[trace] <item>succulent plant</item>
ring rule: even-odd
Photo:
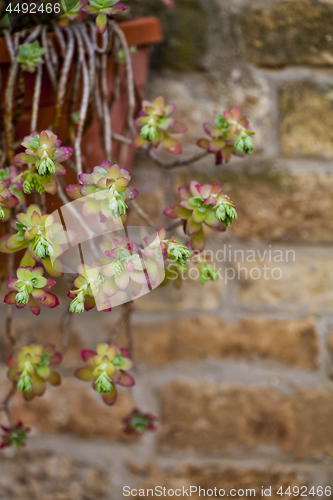
[[[80,199],[83,203],[83,215],[86,217],[99,214],[102,222],[109,218],[125,218],[127,208],[126,201],[133,199],[138,195],[137,190],[127,185],[131,178],[127,170],[119,168],[118,165],[113,165],[105,159],[100,166],[95,167],[91,174],[84,173],[79,175],[80,184],[70,184],[66,189],[68,196],[73,199]]]
[[[41,261],[44,267],[51,276],[60,276],[63,274],[53,267],[50,260],[50,256],[56,252],[57,255],[61,253],[59,245],[66,243],[66,236],[61,224],[55,223],[51,224],[52,217],[46,214],[42,214],[41,209],[35,204],[29,206],[26,213],[21,213],[16,215],[16,221],[13,221],[13,227],[18,231],[14,234],[7,234],[0,238],[0,251],[7,253],[13,253],[26,248],[28,249],[21,261],[21,267],[34,266],[36,262]],[[46,230],[45,224],[48,219],[48,226]]]
[[[21,175],[24,180],[23,188],[26,193],[30,193],[34,189],[41,194],[46,191],[51,194],[56,194],[57,190],[57,183],[53,174],[62,175],[66,174],[66,168],[60,163],[69,159],[73,153],[73,149],[69,147],[61,147],[61,142],[52,131],[47,130],[40,133],[36,132],[32,132],[29,136],[24,137],[22,144],[26,151],[18,154],[14,157],[14,161],[18,166],[28,165],[29,169]]]
[[[62,5],[64,12],[58,19],[58,23],[61,28],[66,28],[71,22],[80,23],[86,18],[86,14],[82,9],[87,5],[88,1],[86,0],[74,0],[73,5],[68,6],[68,0],[62,0]]]
[[[15,350],[13,354],[6,359],[6,364],[9,369],[7,375],[9,379],[17,384],[17,389],[23,392],[25,400],[30,400],[37,396],[42,396],[45,391],[47,382],[52,385],[57,386],[61,384],[61,379],[58,373],[54,369],[62,362],[62,355],[57,351],[53,345],[44,345],[32,343]]]
[[[156,148],[161,144],[168,152],[175,154],[182,154],[182,144],[169,134],[177,134],[187,132],[187,127],[184,123],[172,118],[176,110],[176,106],[173,104],[166,105],[164,99],[161,95],[152,102],[145,100],[142,103],[142,109],[136,122],[136,124],[140,129],[140,134],[135,140],[135,145],[138,147],[142,147],[151,143]]]
[[[86,365],[76,370],[75,376],[84,381],[92,381],[94,390],[102,395],[104,402],[108,405],[112,405],[116,402],[117,394],[116,384],[123,386],[130,387],[135,384],[133,377],[126,372],[133,367],[133,363],[129,357],[129,353],[127,349],[121,348],[114,344],[99,343],[96,348],[96,351],[84,350],[80,353]]]
[[[0,449],[2,449],[13,445],[16,449],[20,449],[25,446],[27,437],[27,433],[30,432],[30,429],[24,426],[22,422],[18,422],[17,424],[12,424],[10,427],[0,426],[3,432],[2,439],[0,445]]]
[[[20,203],[18,198],[12,194],[12,193],[9,188],[11,183],[9,178],[4,180],[0,181],[0,219],[4,219],[8,217],[8,209],[14,208],[16,206]]]
[[[233,201],[227,196],[222,193],[221,188],[218,182],[213,186],[209,184],[201,185],[193,180],[188,189],[184,188],[179,188],[179,192],[181,200],[179,204],[170,206],[164,210],[164,214],[169,217],[174,219],[179,218],[184,220],[186,234],[191,237],[191,245],[194,250],[203,250],[205,245],[205,238],[202,224],[204,224],[218,231],[224,231],[225,227],[229,227],[237,216]]]
[[[136,408],[134,408],[130,414],[121,421],[125,424],[123,432],[129,435],[141,435],[147,431],[156,431],[156,425],[157,417],[150,413],[145,413]]]
[[[106,30],[107,16],[113,16],[127,9],[125,5],[119,2],[119,0],[89,0],[89,5],[84,6],[83,9],[86,13],[91,14],[97,14],[96,21],[97,30],[102,34]]]
[[[215,164],[228,163],[233,155],[241,156],[244,154],[252,154],[254,148],[254,144],[251,136],[254,133],[248,130],[249,124],[248,120],[244,117],[241,118],[241,111],[239,107],[235,107],[228,111],[217,115],[214,124],[208,123],[204,123],[203,127],[205,131],[211,138],[202,138],[197,141],[198,146],[214,154],[216,159]]]
[[[26,43],[19,46],[19,55],[17,56],[17,60],[20,64],[23,70],[27,71],[31,73],[35,72],[36,68],[43,63],[43,54],[45,53],[45,49],[41,47],[38,41],[35,41],[31,43]]]
[[[100,310],[111,311],[111,305],[109,302],[109,297],[104,293],[103,286],[105,279],[102,273],[102,265],[100,261],[96,260],[90,266],[86,264],[78,266],[79,275],[74,279],[73,283],[74,289],[70,291],[68,295],[72,300],[70,304],[70,312],[78,314],[91,309],[95,307],[96,303]]]
[[[49,291],[56,283],[54,280],[43,277],[44,268],[38,267],[19,267],[17,270],[17,278],[13,277],[8,277],[8,289],[11,290],[4,298],[4,302],[7,304],[15,304],[17,308],[22,308],[28,304],[34,315],[39,315],[40,311],[40,305],[43,305],[49,308],[53,308],[59,305],[59,299],[53,294],[49,293]]]

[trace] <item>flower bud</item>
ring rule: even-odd
[[[44,187],[42,186],[41,181],[39,175],[35,174],[29,174],[25,180],[23,184],[23,189],[25,194],[29,194],[34,190],[36,190],[39,194],[43,194],[45,191]]]
[[[38,168],[38,173],[43,177],[47,177],[55,173],[55,165],[52,159],[47,156],[46,157],[39,160],[36,164],[37,170]]]
[[[115,195],[109,202],[109,210],[111,211],[112,217],[117,218],[123,216],[126,212],[127,206],[123,199],[119,194],[115,194]]]
[[[20,391],[25,392],[30,392],[32,389],[32,381],[27,369],[25,368],[22,373],[17,385],[17,389]]]
[[[70,304],[69,311],[76,314],[80,314],[80,313],[84,312],[84,304],[85,294],[82,289],[79,294],[72,300]]]
[[[5,213],[1,206],[0,207],[0,220],[4,218],[5,217]]]
[[[191,254],[189,250],[186,246],[176,243],[169,243],[168,248],[168,256],[170,260],[174,261],[181,267],[186,267],[186,262],[190,257]]]
[[[108,394],[111,392],[113,385],[109,377],[105,371],[102,371],[95,383],[95,390],[100,394]]]
[[[201,284],[205,284],[208,280],[217,281],[219,277],[218,273],[215,268],[215,267],[210,264],[205,263],[201,263],[199,266],[199,280]]]
[[[49,239],[42,235],[37,235],[34,242],[32,249],[35,253],[40,259],[45,259],[54,253],[54,252],[51,241]]]
[[[18,306],[19,305],[25,305],[28,303],[29,297],[29,291],[27,285],[24,285],[16,295],[15,299]]]
[[[243,131],[240,136],[238,138],[235,143],[236,150],[240,153],[244,153],[250,155],[253,153],[254,149],[254,142],[252,138],[245,133]]]
[[[147,124],[143,126],[141,130],[141,136],[147,141],[152,141],[156,138],[157,132],[156,126],[155,125],[151,125]]]
[[[221,202],[216,208],[215,213],[215,217],[227,227],[231,227],[233,220],[237,218],[237,213],[235,209],[230,203],[226,202]]]

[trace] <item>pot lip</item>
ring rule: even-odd
[[[159,19],[155,17],[140,17],[117,23],[124,33],[129,46],[145,46],[160,43],[163,41],[162,27]],[[0,64],[10,63],[10,58],[4,37],[0,37]]]

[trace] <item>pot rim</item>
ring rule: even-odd
[[[129,46],[145,46],[160,43],[163,41],[162,27],[159,19],[155,17],[139,17],[127,21],[119,22],[119,26],[124,33]],[[0,64],[10,63],[10,58],[4,37],[0,37]]]

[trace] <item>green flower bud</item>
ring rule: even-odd
[[[27,368],[24,368],[17,385],[17,389],[20,391],[25,392],[30,392],[32,389],[32,381]]]
[[[226,202],[221,202],[216,208],[215,213],[215,217],[227,227],[231,227],[233,220],[237,218],[237,213],[235,209],[230,203]]]
[[[37,174],[29,174],[25,180],[23,184],[23,189],[25,193],[25,194],[29,194],[34,190],[36,190],[39,194],[43,194],[45,191],[44,187],[42,186],[40,176]]]
[[[85,293],[81,290],[79,294],[72,300],[70,304],[69,311],[76,314],[80,314],[80,313],[84,312],[84,305]]]
[[[127,263],[127,261],[123,259],[117,259],[113,264],[113,268],[115,275],[119,275],[125,270]]]
[[[219,278],[218,272],[216,271],[215,267],[209,264],[203,263],[201,263],[199,267],[199,271],[200,275],[199,276],[199,280],[201,284],[205,284],[208,280],[217,281]]]
[[[254,149],[254,142],[252,138],[245,133],[243,131],[240,136],[238,138],[235,143],[236,150],[240,153],[244,153],[250,155],[253,153]]]
[[[147,124],[143,126],[141,130],[141,136],[147,141],[152,141],[156,138],[157,132],[156,126],[155,125],[151,125]]]
[[[127,206],[123,199],[120,195],[115,195],[109,202],[109,209],[111,212],[112,217],[117,218],[123,216],[126,212]]]
[[[3,219],[5,217],[5,213],[2,207],[0,205],[0,219]]]
[[[168,246],[168,256],[170,260],[174,261],[181,267],[186,267],[186,262],[190,257],[191,254],[189,250],[186,246],[176,243],[170,243]]]
[[[27,285],[24,285],[16,295],[15,299],[17,304],[20,305],[25,305],[28,303],[29,297],[29,291]]]
[[[95,390],[100,394],[108,394],[111,392],[113,385],[109,377],[105,371],[102,371],[95,383]]]
[[[55,173],[55,165],[52,159],[47,156],[47,157],[40,159],[36,164],[37,170],[38,168],[38,173],[43,177],[48,177],[53,174]]]
[[[217,115],[215,122],[218,128],[220,128],[222,132],[226,133],[227,132],[228,132],[230,125],[226,120],[223,114],[218,114],[220,115]]]
[[[49,239],[42,235],[37,235],[34,241],[34,243],[32,249],[35,253],[40,259],[45,259],[54,253],[54,252],[51,241]]]

